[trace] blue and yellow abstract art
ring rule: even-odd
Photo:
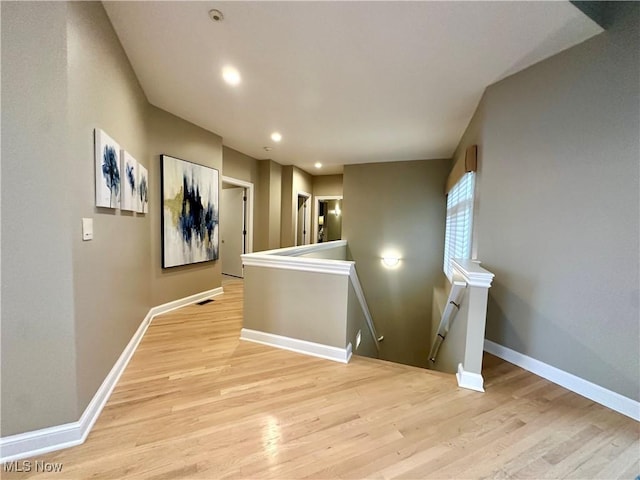
[[[165,155],[161,155],[162,215],[162,240],[163,249],[162,267],[166,268],[195,263],[217,260],[219,255],[219,174],[218,170]]]

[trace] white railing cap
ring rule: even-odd
[[[287,247],[269,250],[249,254],[245,254],[242,256],[257,255],[261,256],[266,255],[289,256],[298,256],[319,251],[345,246],[347,245],[347,240],[335,240],[337,241],[326,242],[299,246]]]
[[[479,287],[490,288],[494,275],[494,274],[480,266],[480,261],[467,259],[452,259],[452,266],[455,272],[460,275],[469,286],[474,287]]]
[[[352,266],[355,262],[351,261],[341,260],[322,259],[301,257],[301,255],[339,247],[346,246],[347,242],[344,240],[278,249],[241,255],[242,261],[244,266],[268,267],[272,268],[344,275],[349,275]]]

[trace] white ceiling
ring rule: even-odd
[[[603,31],[569,2],[336,2],[332,1],[310,2],[170,2],[148,1],[143,2],[103,2],[107,12],[150,103],[222,136],[224,144],[258,159],[270,158],[284,165],[294,164],[315,175],[340,172],[344,164],[442,158],[450,158],[480,99],[486,86]],[[221,79],[221,68],[231,64],[241,72],[242,82],[234,88]],[[215,24],[207,14],[212,7],[223,11],[224,20]],[[284,139],[277,145],[269,137],[276,129]],[[312,167],[317,160],[325,165],[320,172]],[[265,145],[274,147],[270,153],[264,150]]]

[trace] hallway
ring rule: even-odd
[[[357,356],[346,365],[238,340],[242,319],[243,281],[230,279],[224,283],[225,293],[206,305],[192,305],[155,318],[85,444],[36,459],[62,463],[62,474],[3,473],[3,478],[143,478],[147,479],[200,478],[543,478],[634,478],[638,473],[639,427],[638,423],[494,357],[485,356],[485,395],[457,388],[454,376]]]

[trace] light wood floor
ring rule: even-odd
[[[226,282],[225,294],[206,306],[190,306],[156,318],[153,322],[84,445],[39,457],[39,461],[63,463],[62,473],[49,474],[47,478],[142,478],[146,479],[295,478],[635,478],[640,472],[640,428],[638,423],[494,357],[486,356],[485,394],[458,389],[453,376],[361,357],[344,365],[238,340],[242,317],[242,281]],[[3,478],[47,477],[33,474],[2,474]]]

